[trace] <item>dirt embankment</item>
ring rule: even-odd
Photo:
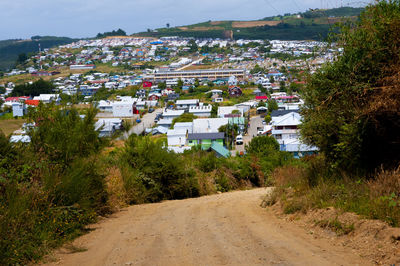
[[[238,265],[372,265],[371,261],[361,257],[353,250],[341,245],[335,245],[323,238],[317,238],[302,228],[282,219],[278,219],[273,213],[260,207],[264,195],[268,193],[269,189],[262,188],[248,191],[241,191],[178,201],[168,201],[156,204],[148,204],[133,206],[123,210],[93,226],[94,231],[74,241],[71,248],[58,250],[49,259],[51,265]]]
[[[333,208],[319,209],[310,211],[305,214],[299,213],[288,215],[284,215],[279,203],[271,207],[267,208],[277,216],[289,221],[302,228],[316,239],[323,241],[337,247],[343,247],[376,265],[400,265],[400,228],[394,228],[381,221],[365,219],[353,213],[345,213]]]

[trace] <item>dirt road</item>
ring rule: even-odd
[[[267,193],[267,189],[256,189],[248,191],[241,191],[178,201],[169,201],[161,203],[132,206],[118,213],[114,217],[106,219],[94,226],[96,230],[76,240],[73,244],[77,247],[85,247],[87,251],[69,254],[59,251],[54,254],[54,260],[50,265],[208,265],[366,265],[370,264],[348,249],[329,245],[325,240],[315,239],[303,229],[277,218],[267,210],[260,207],[261,197]]]

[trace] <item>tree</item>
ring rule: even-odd
[[[181,90],[184,84],[182,80],[182,79],[179,78],[178,81],[177,87],[181,88]]]
[[[162,90],[166,89],[166,82],[161,82],[158,84],[158,88]]]
[[[198,45],[197,45],[195,40],[191,39],[189,42],[190,52],[193,53],[194,53],[198,51]]]
[[[212,106],[211,114],[211,118],[217,118],[218,116],[218,109],[219,105],[218,103],[214,103]],[[211,96],[211,93],[210,94]]]
[[[270,83],[274,83],[275,81],[274,76],[271,76],[269,80]]]
[[[340,34],[333,39],[343,49],[343,53],[333,62],[327,65],[315,73],[310,79],[307,86],[304,90],[303,122],[301,128],[301,133],[306,143],[317,146],[325,156],[332,169],[354,174],[358,176],[367,173],[373,173],[378,166],[395,167],[400,160],[400,113],[398,108],[400,104],[400,86],[397,80],[400,67],[400,1],[379,1],[375,6],[367,6],[356,23],[342,25]]]
[[[262,73],[266,72],[265,71],[265,69],[261,67],[260,67],[257,63],[254,68],[250,71],[251,74]]]
[[[285,81],[280,81],[280,91],[282,91],[282,92],[286,90],[286,86]]]
[[[55,87],[51,82],[45,81],[42,79],[39,80],[30,84],[25,84],[17,85],[14,89],[11,94],[11,96],[37,96],[41,94],[47,94],[52,93],[55,88]]]
[[[273,110],[277,110],[278,109],[278,105],[276,101],[273,99],[269,99],[267,103],[268,103],[268,111],[270,114]]]
[[[278,142],[276,141],[274,137],[270,136],[260,136],[253,138],[250,143],[246,146],[246,152],[250,154],[254,154],[266,156],[270,155],[273,153],[278,152],[280,147]]]
[[[26,54],[27,53],[22,53],[18,55],[17,61],[17,65],[22,64],[26,63],[25,62],[28,58]]]
[[[170,28],[170,23],[167,23],[166,26],[168,28]]]

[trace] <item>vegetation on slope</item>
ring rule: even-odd
[[[0,70],[6,70],[12,68],[15,64],[20,54],[27,54],[33,52],[37,52],[39,49],[39,43],[41,48],[41,49],[50,48],[60,45],[68,44],[74,42],[75,40],[70,38],[64,37],[42,36],[34,36],[29,40],[10,40],[0,41]]]
[[[325,40],[334,24],[338,22],[344,22],[348,20],[355,20],[364,8],[341,7],[343,8],[338,8],[323,10],[312,10],[298,14],[288,14],[264,18],[263,20],[257,21],[210,21],[186,26],[170,28],[160,28],[155,31],[151,31],[135,34],[142,36],[151,36],[155,37],[168,36],[176,36],[202,38],[228,38],[227,32],[232,31],[234,39],[268,39],[291,40]],[[302,18],[297,18],[299,14]]]
[[[76,109],[66,106],[39,105],[36,110],[32,109],[29,114],[29,122],[34,122],[38,126],[28,131],[32,142],[28,144],[9,143],[9,139],[0,133],[0,254],[0,265],[23,264],[37,261],[51,249],[85,232],[85,225],[96,221],[97,216],[108,214],[116,206],[199,196],[241,188],[267,185],[272,169],[294,161],[288,153],[279,151],[279,146],[272,137],[255,138],[256,143],[249,146],[247,155],[243,157],[225,158],[218,158],[212,153],[195,149],[184,154],[176,154],[167,150],[165,146],[165,139],[145,137],[133,135],[122,145],[115,147],[106,139],[100,139],[94,125],[96,109],[88,109],[82,118]]]
[[[302,111],[304,120],[301,131],[304,140],[309,144],[317,146],[322,153],[318,156],[306,159],[302,167],[292,167],[279,169],[274,174],[276,183],[278,187],[270,202],[280,199],[286,213],[305,211],[309,208],[334,206],[345,211],[352,211],[370,218],[383,220],[394,226],[400,225],[400,144],[400,88],[399,84],[400,26],[400,0],[382,1],[373,6],[369,6],[354,26],[349,24],[342,26],[340,35],[334,37],[344,49],[342,54],[333,62],[328,64],[311,76],[304,93],[305,105]]]

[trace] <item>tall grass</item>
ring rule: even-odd
[[[356,213],[366,218],[382,220],[393,226],[400,226],[400,168],[391,171],[385,170],[377,171],[374,177],[369,179],[362,177],[357,178],[331,172],[327,168],[324,159],[319,156],[309,160],[305,166],[287,166],[277,169],[273,172],[272,177],[276,184],[276,188],[273,194],[267,200],[265,204],[270,205],[279,200],[282,204],[282,208],[285,213],[304,212],[312,208],[319,208],[334,207],[346,211]]]

